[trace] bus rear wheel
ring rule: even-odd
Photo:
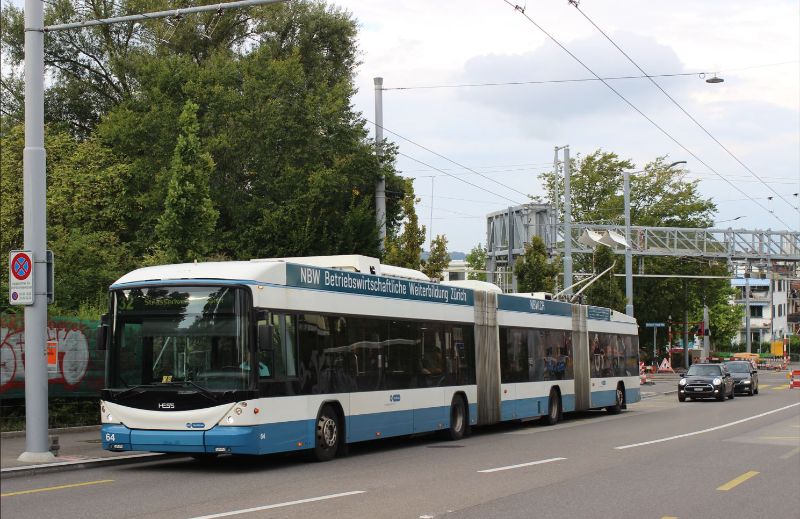
[[[315,443],[313,451],[314,459],[321,462],[328,461],[334,458],[338,450],[341,439],[341,428],[338,415],[332,406],[326,404],[322,408],[317,418],[315,426]]]
[[[556,389],[551,389],[550,396],[549,395],[548,413],[545,417],[545,423],[550,426],[555,425],[560,421],[562,411],[560,394]]]
[[[455,395],[452,400],[450,412],[450,424],[446,434],[446,438],[452,441],[456,441],[461,439],[464,437],[467,427],[467,414],[465,401],[461,395]]]
[[[622,384],[618,384],[615,393],[615,404],[611,406],[607,406],[606,409],[609,414],[619,414],[625,405],[625,400],[624,387]]]

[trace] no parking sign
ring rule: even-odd
[[[11,251],[9,255],[9,302],[13,305],[32,305],[34,302],[34,279],[32,255],[30,251],[21,251]]]

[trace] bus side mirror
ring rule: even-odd
[[[265,311],[259,311],[256,313],[257,331],[257,343],[258,351],[266,351],[271,349],[271,334],[272,330],[268,318],[268,313]]]
[[[100,323],[96,331],[96,349],[99,351],[103,351],[107,350],[108,330],[109,326],[108,321],[108,314],[103,314],[100,319]]]

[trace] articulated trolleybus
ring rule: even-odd
[[[110,312],[102,335],[108,350],[107,387],[101,394],[103,448],[114,451],[184,452],[202,458],[224,453],[256,455],[308,449],[318,460],[330,460],[350,443],[394,436],[437,431],[457,441],[473,426],[542,416],[548,424],[556,424],[565,412],[605,407],[611,414],[640,399],[637,327],[634,319],[607,309],[502,293],[495,285],[474,281],[431,282],[418,271],[383,265],[377,259],[361,256],[332,256],[171,265],[143,268],[129,273],[110,286]]]

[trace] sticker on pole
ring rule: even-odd
[[[32,256],[30,251],[11,251],[9,255],[9,302],[13,305],[32,305],[34,302],[34,284],[33,263]]]

